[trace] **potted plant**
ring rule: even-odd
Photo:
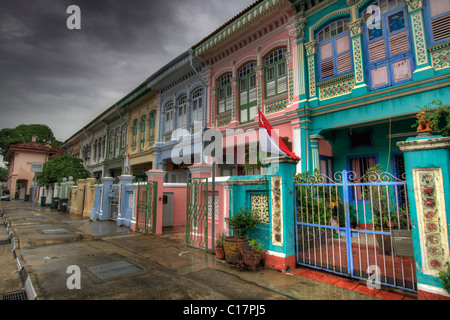
[[[253,230],[260,224],[260,220],[252,211],[247,208],[241,207],[233,216],[225,219],[228,225],[229,229],[233,231],[233,234],[225,237],[224,242],[225,255],[227,262],[232,263],[236,263],[240,260],[241,256],[241,249],[245,246],[247,242],[247,238],[246,238],[248,231]]]
[[[225,236],[224,232],[222,232],[218,234],[218,238],[216,241],[215,250],[216,258],[220,260],[223,260],[225,257],[224,244],[224,240]]]
[[[258,242],[254,239],[253,239],[249,241],[247,246],[246,246],[241,249],[242,259],[245,266],[246,267],[250,269],[254,270],[258,267],[261,262],[262,255],[264,251],[262,249],[262,243]]]
[[[448,293],[450,293],[450,262],[446,262],[445,264],[445,268],[439,272],[439,277],[441,281],[445,291]]]

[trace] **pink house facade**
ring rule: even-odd
[[[5,157],[5,161],[9,161],[8,170],[8,175],[7,180],[10,192],[10,199],[16,199],[25,200],[29,194],[30,189],[35,173],[36,172],[31,172],[31,164],[34,162],[43,163],[48,161],[56,155],[63,155],[63,150],[57,147],[45,146],[35,142],[28,142],[10,146],[8,152]]]
[[[299,154],[299,121],[296,110],[299,98],[297,75],[301,70],[297,64],[297,36],[295,11],[289,1],[278,0],[274,1],[257,1],[199,43],[193,47],[195,54],[205,61],[208,86],[208,116],[207,127],[220,130],[223,136],[223,155],[234,149],[235,158],[238,154],[238,149],[258,140],[258,108],[263,112],[270,123],[291,150]],[[227,176],[255,173],[247,171],[240,166],[237,158],[232,165],[227,159],[225,164],[218,164],[218,175]]]

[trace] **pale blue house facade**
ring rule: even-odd
[[[148,79],[147,86],[158,92],[159,126],[157,141],[155,148],[156,169],[162,169],[166,172],[165,181],[174,183],[185,182],[190,175],[188,165],[195,163],[202,163],[202,154],[203,148],[202,137],[207,119],[206,96],[207,91],[204,76],[204,63],[197,57],[193,56],[191,51],[187,50],[167,64]]]

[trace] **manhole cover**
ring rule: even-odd
[[[46,230],[42,230],[42,233],[47,234],[57,234],[66,233],[70,232],[66,229],[50,229]]]
[[[3,294],[3,300],[27,300],[26,294],[24,290],[22,290],[18,291],[9,293]]]
[[[142,271],[143,269],[125,260],[118,261],[89,267],[87,268],[99,278],[103,280],[124,275],[136,273]]]
[[[29,221],[42,221],[47,219],[43,217],[27,217],[29,218],[24,218],[24,220]]]

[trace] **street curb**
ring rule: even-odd
[[[11,229],[11,223],[2,210],[0,213],[0,215],[3,219],[3,222],[5,226],[9,241],[11,250],[16,263],[18,272],[22,285],[22,289],[25,293],[28,300],[36,300],[37,296],[30,278],[24,266],[23,260],[22,260],[20,252],[20,242],[18,238]]]

